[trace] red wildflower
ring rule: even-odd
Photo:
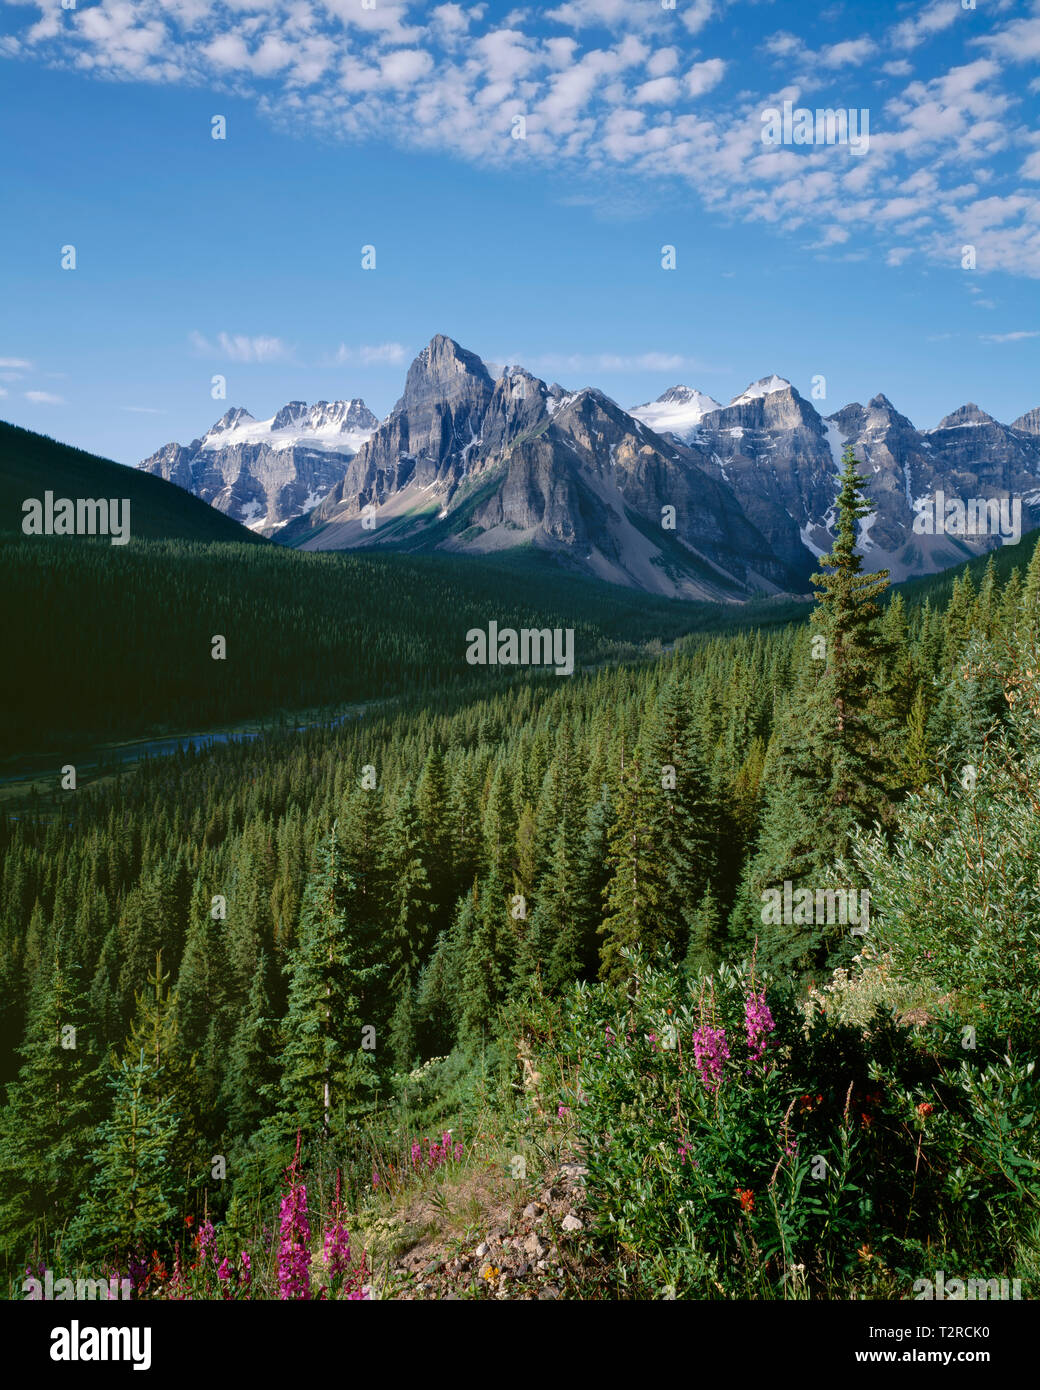
[[[755,1200],[752,1189],[744,1189],[736,1188],[736,1195],[744,1212],[753,1212]]]

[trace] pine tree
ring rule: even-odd
[[[342,871],[335,827],[318,846],[315,866],[307,882],[301,914],[299,941],[288,960],[289,991],[288,1010],[283,1026],[280,1128],[287,1135],[299,1128],[311,1138],[330,1132],[334,1108],[359,1102],[368,1069],[361,1047],[360,991],[366,970],[358,955],[352,912],[353,884]]]
[[[717,961],[721,940],[721,921],[717,902],[710,883],[706,889],[691,923],[688,944],[683,968],[687,979],[694,979],[713,970]]]
[[[91,1162],[97,1173],[87,1203],[70,1230],[70,1245],[88,1255],[112,1258],[120,1269],[126,1269],[129,1255],[146,1253],[159,1244],[167,1244],[184,1195],[184,1182],[175,1158],[180,1120],[172,1096],[162,1093],[162,1076],[141,1047],[136,1063],[123,1057],[114,1075],[112,1116],[99,1127]]]
[[[56,949],[47,971],[40,976],[31,994],[26,1035],[19,1052],[22,1062],[17,1078],[8,1086],[6,1103],[0,1110],[0,1236],[5,1247],[17,1259],[32,1237],[58,1233],[70,1209],[69,1196],[83,1191],[89,1172],[90,1134],[103,1112],[103,1081],[86,1005],[73,965],[65,963]]]
[[[856,547],[858,523],[874,509],[861,493],[864,483],[850,445],[844,453],[835,543],[820,563],[829,573],[812,576],[819,591],[818,605],[799,644],[794,690],[777,727],[773,762],[767,761],[767,800],[751,872],[742,889],[740,909],[747,934],[760,933],[762,894],[787,882],[824,889],[831,883],[835,861],[847,858],[853,829],[887,817],[894,775],[888,722],[880,706],[890,652],[878,629],[878,598],[888,586],[888,571],[864,575]],[[772,924],[763,941],[762,965],[775,970],[805,969],[818,964],[836,935],[813,921]],[[741,930],[735,918],[730,929]]]
[[[928,730],[928,709],[923,686],[919,687],[905,725],[903,749],[900,766],[900,774],[905,785],[912,791],[918,791],[932,779],[935,773],[934,752]]]
[[[616,805],[615,820],[610,834],[608,862],[612,873],[605,892],[606,916],[599,930],[604,939],[601,951],[600,979],[616,983],[627,976],[628,966],[621,952],[639,945],[648,956],[652,956],[667,944],[660,917],[660,905],[667,888],[665,874],[658,855],[654,837],[654,819],[650,793],[646,786],[640,761],[633,756],[624,769]]]
[[[239,1142],[244,1142],[255,1133],[274,1102],[279,1075],[277,1059],[277,1023],[271,1006],[270,963],[266,953],[262,953],[252,985],[247,1006],[240,1018],[233,1038],[221,1095],[221,1103],[228,1117],[232,1135]]]

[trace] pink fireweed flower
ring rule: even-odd
[[[453,1155],[455,1163],[461,1160],[463,1153],[463,1145],[461,1141],[456,1141],[454,1145]]]
[[[208,1218],[200,1224],[195,1240],[196,1247],[199,1257],[200,1266],[204,1265],[208,1253],[215,1265],[216,1262],[216,1254],[215,1231],[212,1223]]]
[[[306,1185],[296,1185],[294,1175],[289,1192],[282,1197],[280,1212],[281,1219],[278,1264],[279,1297],[283,1300],[306,1300],[310,1298],[309,1268],[311,1263],[310,1240],[310,1229],[307,1213]]]
[[[715,1091],[720,1085],[723,1073],[724,1063],[730,1059],[730,1053],[725,1034],[725,1030],[705,1024],[696,1030],[693,1035],[695,1065],[705,1087],[710,1091]]]
[[[570,1107],[560,1104],[558,1106],[558,1117],[561,1118],[570,1113]]]
[[[373,1169],[372,1174],[372,1186],[373,1190],[378,1189],[380,1185],[380,1180],[379,1175],[376,1169]]]
[[[242,1284],[247,1287],[251,1284],[251,1257],[248,1251],[243,1250],[240,1254],[240,1260],[242,1267]]]
[[[769,1035],[776,1029],[773,1017],[765,1001],[765,990],[763,989],[748,996],[745,1008],[745,1027],[751,1061],[759,1060],[765,1053]]]
[[[323,1258],[331,1281],[351,1268],[351,1258],[350,1239],[337,1211],[325,1232]]]

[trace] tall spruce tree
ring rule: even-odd
[[[658,853],[655,838],[654,792],[647,784],[644,769],[638,758],[634,755],[624,766],[615,811],[615,820],[610,833],[608,861],[612,873],[605,892],[606,915],[599,929],[602,937],[600,976],[604,981],[617,982],[627,977],[629,967],[621,951],[640,945],[647,956],[651,957],[670,944],[661,923],[660,906],[667,890],[666,874]]]
[[[289,978],[288,1011],[283,1023],[281,1098],[278,1123],[284,1138],[300,1128],[306,1137],[316,1138],[331,1133],[334,1109],[360,1103],[369,1069],[362,1043],[359,1003],[367,968],[359,957],[352,913],[352,882],[343,872],[335,826],[316,847],[315,865],[304,892],[298,943],[290,955],[286,968]]]
[[[90,1169],[89,1158],[91,1129],[100,1121],[104,1108],[103,1085],[96,1048],[76,967],[63,961],[57,948],[46,971],[38,980],[31,996],[26,1036],[19,1053],[22,1063],[17,1077],[8,1088],[5,1105],[0,1110],[0,1239],[11,1257],[20,1258],[32,1238],[56,1235],[70,1212],[69,1195],[83,1192]]]
[[[761,911],[763,891],[782,888],[785,881],[824,890],[834,882],[834,864],[848,855],[853,829],[887,818],[893,774],[887,717],[880,704],[889,680],[886,670],[887,645],[880,632],[878,600],[888,586],[888,570],[865,574],[857,547],[859,522],[874,510],[862,492],[866,479],[859,474],[852,446],[844,451],[834,546],[819,562],[825,572],[812,576],[819,602],[799,643],[794,690],[778,725],[775,750],[767,764],[767,800],[752,870],[744,882],[742,911],[749,935],[763,931],[762,964],[780,970],[812,968],[842,939],[845,928],[813,921],[765,923]]]

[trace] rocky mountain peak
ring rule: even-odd
[[[1040,436],[1040,407],[1035,407],[1016,419],[1011,425],[1012,429],[1029,434]]]
[[[255,419],[244,407],[232,407],[213,425],[208,433],[212,435],[230,430],[241,424],[253,423]]]
[[[935,432],[946,429],[977,426],[997,423],[992,416],[983,411],[975,404],[970,402],[963,405],[943,419],[936,428]]]
[[[302,401],[290,401],[277,412],[272,421],[271,430],[277,430],[288,428],[306,416],[308,409],[306,402]]]
[[[670,433],[681,440],[687,441],[696,435],[698,426],[705,415],[723,408],[718,401],[697,389],[679,384],[670,388],[654,401],[632,409],[629,413],[659,434]]]
[[[778,392],[793,390],[792,383],[774,374],[752,383],[739,395],[733,398],[729,403],[731,407],[749,403],[757,399],[765,397]]]

